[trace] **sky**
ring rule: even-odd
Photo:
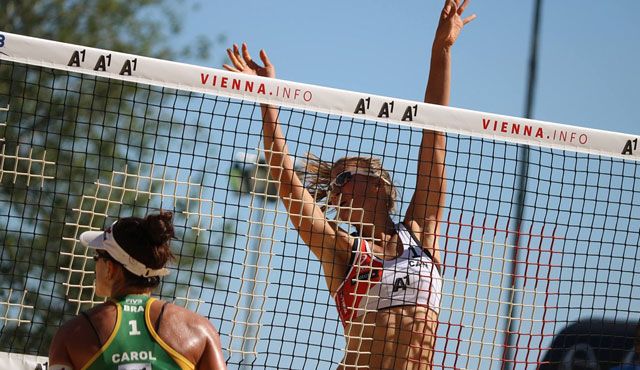
[[[250,0],[238,1],[200,0],[200,8],[194,9],[192,0],[183,9],[185,34],[178,39],[182,42],[206,33],[214,39],[221,34],[226,36],[227,44],[246,41],[255,56],[260,48],[266,49],[277,70],[278,78],[299,82],[418,101],[422,99],[427,78],[430,48],[443,0],[405,1],[353,0],[287,1],[283,0],[261,1]],[[560,123],[640,135],[640,120],[634,108],[640,101],[640,73],[636,72],[640,58],[640,0],[601,1],[589,0],[543,0],[538,68],[538,81],[532,118]],[[475,13],[478,18],[466,26],[454,48],[451,106],[521,117],[524,111],[534,0],[474,0],[467,9],[468,15]],[[223,45],[216,45],[210,59],[199,64],[219,68],[224,57]],[[189,59],[177,59],[182,62],[197,62]]]
[[[227,45],[246,41],[255,56],[261,47],[266,50],[276,68],[278,78],[300,82],[412,100],[422,100],[427,77],[430,49],[443,1],[430,0],[416,1],[341,0],[307,1],[249,1],[238,2],[212,0],[201,2],[198,9],[187,7],[184,26],[185,39],[200,34],[227,36]],[[543,0],[539,44],[538,79],[532,118],[548,121],[640,135],[640,121],[633,107],[640,101],[640,75],[637,71],[640,55],[640,24],[636,19],[640,11],[640,2],[633,0],[607,1]],[[478,15],[476,19],[465,27],[454,48],[451,105],[456,107],[522,117],[524,113],[534,0],[475,0],[469,4],[466,13]],[[223,45],[218,44],[206,66],[220,67],[224,52]]]
[[[347,0],[303,1],[249,1],[240,2],[209,1],[186,19],[186,37],[204,34],[226,36],[227,44],[247,42],[255,57],[261,47],[268,52],[280,79],[412,100],[422,100],[427,77],[431,44],[443,2],[439,0],[407,1]],[[543,0],[538,56],[538,77],[532,118],[560,123],[640,135],[640,122],[634,108],[640,100],[640,73],[636,72],[640,58],[640,24],[636,19],[640,11],[640,0],[607,1]],[[465,27],[454,48],[451,106],[520,117],[524,117],[534,4],[535,0],[474,0],[467,8],[468,15],[475,13],[478,18]],[[223,45],[218,45],[206,66],[219,68],[224,57]],[[566,317],[567,323],[585,313],[579,310]]]

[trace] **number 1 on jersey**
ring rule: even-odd
[[[131,330],[129,331],[129,335],[134,336],[140,335],[142,333],[138,330],[137,325],[137,321],[135,320],[130,320],[129,323]]]

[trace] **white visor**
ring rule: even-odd
[[[145,277],[165,276],[169,274],[169,270],[165,268],[157,269],[153,269],[149,268],[126,253],[116,241],[113,235],[112,230],[117,221],[104,231],[87,231],[82,233],[79,238],[82,245],[86,247],[106,251],[114,259],[125,267],[129,271],[135,275]]]

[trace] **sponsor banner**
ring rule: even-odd
[[[0,352],[0,370],[49,370],[47,357],[10,353],[4,352]]]
[[[636,160],[640,160],[638,145],[639,136],[585,128],[542,121],[448,107],[293,82],[234,73],[223,70],[179,63],[93,48],[33,38],[0,31],[0,59],[21,63],[122,80],[257,102],[375,121],[393,123],[466,135],[544,147]]]

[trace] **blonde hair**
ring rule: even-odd
[[[361,157],[357,156],[343,157],[334,162],[324,161],[311,153],[307,153],[307,157],[304,168],[304,180],[306,188],[317,201],[325,199],[330,194],[330,184],[332,180],[332,171],[337,167],[345,168],[348,166],[352,166],[378,176],[383,180],[384,186],[389,196],[387,207],[389,213],[394,212],[397,196],[397,192],[390,175],[388,171],[383,168],[381,159],[373,157]]]

